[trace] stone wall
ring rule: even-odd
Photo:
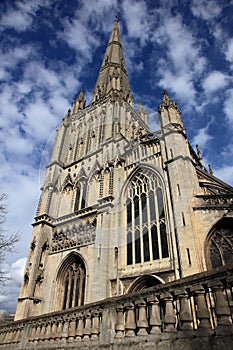
[[[164,284],[139,292],[106,299],[102,301],[63,311],[30,318],[1,325],[0,330],[0,349],[36,349],[140,349],[182,349],[186,350],[197,349],[233,349],[232,298],[233,266],[219,268],[210,272],[201,273],[172,282]]]

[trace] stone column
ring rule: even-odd
[[[69,325],[69,320],[68,316],[65,316],[64,319],[63,327],[62,331],[61,336],[63,343],[66,342],[66,341],[68,337]]]
[[[215,294],[215,311],[217,318],[217,326],[214,332],[218,335],[228,334],[232,334],[233,332],[233,325],[230,319],[231,313],[230,314],[230,309],[228,303],[224,294],[224,289],[221,283],[217,284],[219,285],[214,285],[212,288]]]
[[[159,340],[161,336],[161,327],[162,323],[160,315],[160,310],[159,301],[157,297],[156,296],[152,296],[147,299],[147,301],[151,306],[151,311],[149,319],[149,323],[151,327],[150,334],[156,335],[158,338]]]
[[[78,322],[76,332],[76,340],[81,341],[83,334],[83,314],[81,313],[77,315]]]
[[[35,338],[36,330],[36,324],[34,321],[31,325],[29,337],[29,342],[33,342]]]
[[[193,323],[192,325],[193,320],[188,293],[184,290],[180,290],[182,291],[178,291],[175,293],[179,295],[178,296],[180,303],[180,329],[178,333],[178,338],[184,338],[193,337],[194,332],[193,329]]]
[[[164,332],[162,336],[162,339],[172,339],[175,337],[176,333],[177,332],[175,328],[176,320],[174,307],[173,302],[173,298],[171,294],[169,293],[167,293],[160,297],[164,300],[165,304],[165,313],[164,322],[165,328]]]
[[[117,321],[115,327],[116,335],[115,333],[115,338],[119,338],[120,339],[124,337],[125,326],[124,321],[124,310],[123,305],[118,305],[116,309],[117,315]]]
[[[48,342],[50,340],[51,334],[51,326],[52,328],[51,320],[48,320],[46,330],[44,337],[44,339]]]
[[[131,302],[127,303],[129,304],[125,304],[126,312],[126,327],[125,325],[126,333],[126,337],[130,337],[135,336],[136,327],[135,316],[135,308],[133,303]]]
[[[193,289],[194,293],[194,299],[197,307],[196,314],[197,318],[199,321],[198,329],[195,331],[196,336],[202,337],[206,337],[213,333],[213,331],[211,327],[210,319],[210,315],[207,304],[205,296],[205,292],[204,287],[200,286]]]
[[[35,338],[35,342],[38,342],[40,334],[41,329],[41,325],[39,322],[36,326],[36,330],[34,340]]]
[[[99,338],[99,332],[100,334],[99,327],[99,314],[100,314],[99,310],[93,310],[92,313],[92,322],[91,335],[91,339],[95,340]]]
[[[75,314],[71,316],[70,320],[69,327],[68,342],[73,342],[75,338],[76,332],[76,316]]]
[[[138,306],[139,312],[139,316],[137,322],[137,326],[139,329],[137,335],[142,336],[147,336],[148,334],[147,330],[146,330],[148,327],[148,323],[146,309],[146,303],[143,299],[141,300],[135,302],[137,303],[134,303]]]
[[[83,335],[84,335],[83,339],[86,341],[90,339],[91,331],[91,314],[92,313],[88,312],[84,314],[85,318],[85,326],[83,330]]]
[[[64,321],[62,317],[61,317],[57,319],[57,323],[56,334],[56,339],[60,339],[62,338],[63,326],[63,321]]]
[[[51,322],[51,341],[55,341],[55,339],[57,335],[56,330],[57,332],[57,319],[52,319]]]

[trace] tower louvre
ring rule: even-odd
[[[231,187],[207,172],[200,158],[190,146],[178,106],[165,91],[159,110],[160,130],[150,132],[147,122],[147,113],[140,102],[137,112],[134,108],[118,26],[116,18],[94,89],[90,106],[86,105],[83,89],[59,126],[50,162],[48,166],[34,223],[30,247],[16,313],[16,320],[74,308],[108,298],[146,289],[159,284],[169,282],[231,262],[228,246],[221,244],[224,240],[232,243],[233,237],[231,208],[233,191]]]

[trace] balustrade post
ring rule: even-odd
[[[9,328],[9,334],[8,339],[8,343],[12,343],[12,341],[14,333],[13,334],[14,330],[11,328]]]
[[[57,332],[57,319],[55,318],[56,319],[52,319],[51,322],[52,326],[51,327],[51,340],[52,342],[56,340],[55,339],[57,335],[56,330]]]
[[[17,343],[19,342],[21,336],[21,332],[23,328],[20,326],[18,326],[15,333],[14,342]]]
[[[124,321],[124,310],[123,305],[118,305],[116,309],[117,315],[117,321],[115,327],[116,335],[115,333],[115,338],[116,338],[120,339],[124,337],[125,326]]]
[[[99,316],[100,314],[99,310],[95,310],[93,311],[92,312],[92,322],[91,335],[91,339],[95,340],[99,338],[99,334],[100,332],[99,327],[100,329],[99,320]]]
[[[61,338],[63,342],[67,342],[66,341],[68,337],[69,324],[69,320],[68,316],[65,316],[64,319],[63,327],[61,335]]]
[[[40,342],[44,341],[45,334],[46,330],[46,322],[44,321],[42,321],[40,334],[39,335],[38,341]]]
[[[91,314],[90,312],[86,312],[84,316],[85,316],[85,326],[83,330],[83,337],[84,335],[83,339],[86,341],[88,341],[90,339],[91,333]]]
[[[44,338],[45,341],[49,341],[51,334],[51,329],[52,323],[51,325],[51,320],[48,320],[46,329],[45,333]]]
[[[33,342],[35,338],[36,330],[36,324],[34,321],[31,325],[31,328],[29,336],[29,342]]]
[[[68,342],[73,342],[75,338],[76,332],[76,316],[75,314],[71,316],[70,320],[69,329]]]
[[[178,337],[181,338],[193,337],[194,333],[193,326],[192,321],[193,323],[193,319],[190,304],[189,297],[188,293],[184,290],[183,290],[175,292],[178,296],[180,304],[180,315],[179,313],[180,321],[180,329],[178,333]]]
[[[0,334],[0,344],[4,343],[5,333],[5,329],[2,329],[1,333]]]
[[[173,302],[173,298],[171,294],[169,293],[167,293],[160,297],[164,300],[165,304],[165,310],[164,323],[165,329],[163,334],[162,335],[162,339],[167,339],[174,338],[177,332],[175,328],[176,320],[174,307]]]
[[[81,341],[83,334],[83,314],[81,313],[77,315],[78,322],[77,326],[76,335],[76,340]]]
[[[217,318],[217,326],[215,329],[215,333],[218,335],[228,334],[232,334],[233,332],[233,325],[230,319],[231,315],[229,306],[226,298],[224,295],[224,289],[221,283],[217,285],[212,286],[212,290],[214,291],[215,295],[215,311]]]
[[[161,327],[162,323],[160,314],[160,310],[159,301],[157,297],[156,296],[152,296],[152,297],[147,298],[147,302],[151,305],[151,309],[149,317],[149,324],[151,328],[149,333],[159,340],[161,336]]]
[[[41,323],[37,323],[36,327],[35,338],[35,342],[37,343],[39,339],[41,328]]]
[[[133,303],[131,302],[127,304],[125,304],[126,312],[126,327],[125,325],[126,333],[126,337],[130,337],[135,336],[136,327],[135,316],[135,307]]]
[[[15,328],[13,331],[13,332],[12,336],[13,334],[12,339],[12,343],[17,343],[17,337],[18,329]]]
[[[59,319],[58,317],[56,324],[57,324],[56,333],[56,339],[60,339],[62,338],[63,326],[63,319],[61,316]]]
[[[139,330],[137,333],[137,335],[142,336],[147,336],[148,334],[147,330],[146,330],[148,327],[147,313],[146,308],[146,302],[143,300],[139,300],[134,303],[138,306],[139,312],[137,323],[137,328],[138,326]]]
[[[8,328],[6,331],[5,340],[4,338],[4,343],[9,343],[9,337],[10,333]]]
[[[197,309],[196,310],[196,315],[199,322],[198,328],[195,332],[196,336],[203,337],[210,336],[208,335],[213,334],[213,331],[211,327],[210,318],[210,312],[209,312],[205,296],[205,292],[204,287],[200,286],[191,290],[195,291],[194,292],[194,298],[196,305]]]

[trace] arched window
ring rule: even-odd
[[[209,265],[209,268],[214,268],[219,267],[223,265],[229,264],[233,264],[233,220],[228,220],[230,221],[220,222],[214,229],[211,233],[208,240],[207,245],[207,265]]]
[[[85,286],[86,272],[84,264],[81,258],[78,255],[72,254],[64,261],[58,273],[57,282],[57,298],[59,307],[63,310],[77,306],[84,305]]]
[[[76,211],[82,209],[86,207],[86,190],[87,186],[86,184],[86,180],[81,180],[83,181],[79,181],[76,186],[77,187],[76,194],[74,209],[74,211]]]
[[[135,264],[169,257],[164,206],[163,192],[161,182],[155,174],[151,171],[146,170],[145,172],[140,171],[133,177],[127,189],[126,211],[127,229],[127,265]]]

